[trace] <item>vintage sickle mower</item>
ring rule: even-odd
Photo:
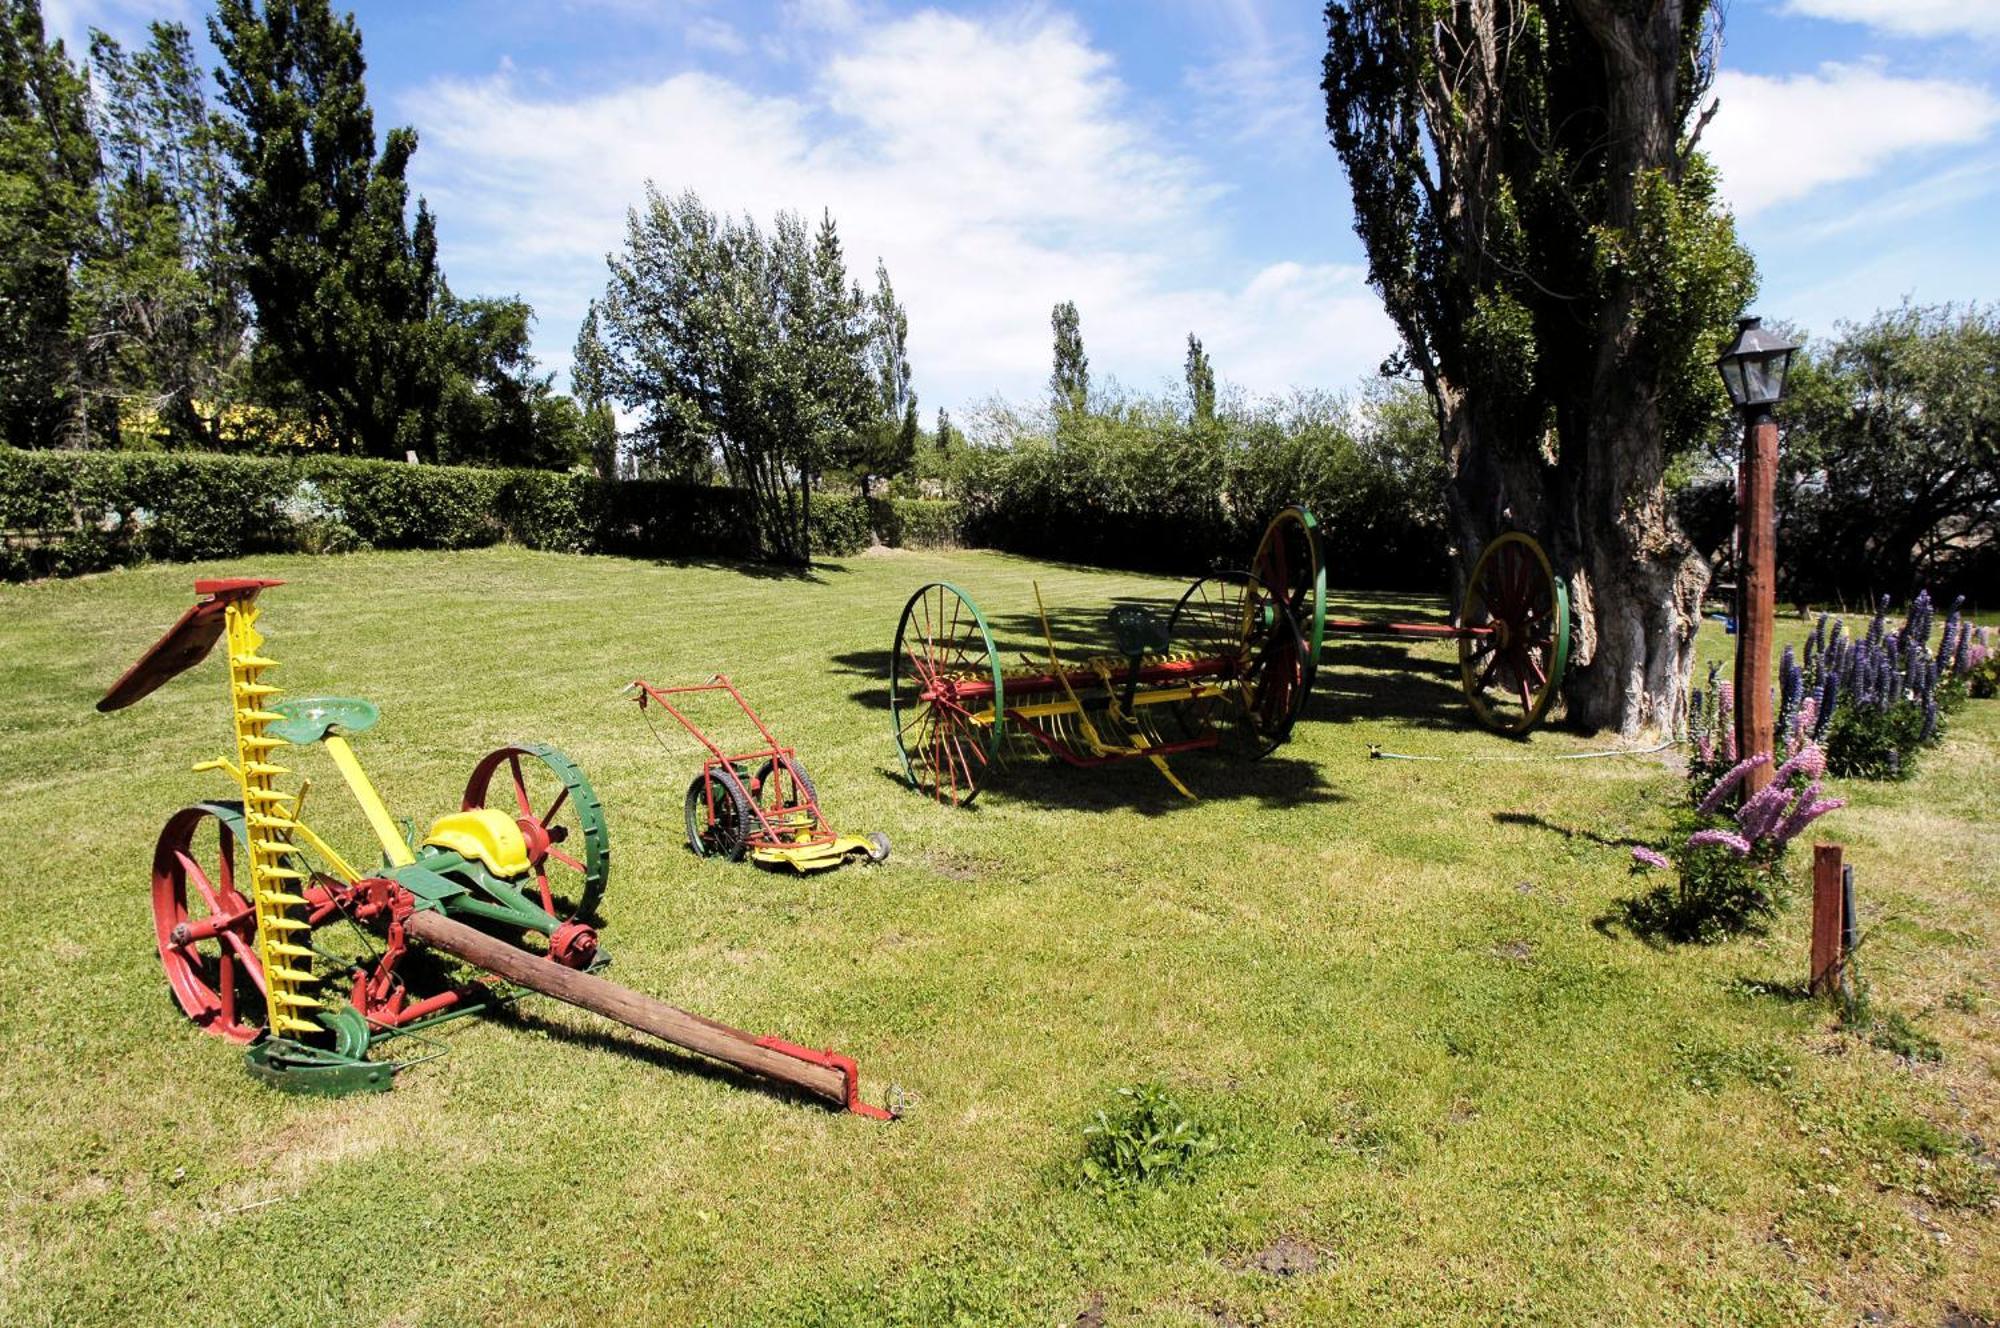
[[[499,748],[476,763],[457,810],[439,816],[420,841],[398,827],[346,740],[374,725],[379,712],[365,700],[330,697],[279,700],[259,621],[258,597],[275,579],[197,580],[197,603],[105,694],[99,710],[122,710],[198,663],[225,637],[235,755],[195,766],[228,773],[238,797],[190,805],[169,818],[157,842],[151,875],[156,944],[173,998],[197,1028],[245,1046],[252,1074],[287,1090],[330,1094],[386,1090],[396,1072],[436,1052],[401,1060],[371,1058],[371,1051],[439,1021],[504,1004],[525,989],[546,994],[693,1051],[793,1086],[867,1116],[891,1114],[860,1101],[856,1065],[848,1058],[737,1030],[619,986],[589,971],[600,961],[592,916],[609,877],[610,845],[603,810],[584,773],[553,747],[529,743]],[[277,748],[323,745],[378,840],[382,863],[365,873],[313,831],[302,817],[311,782],[286,790]],[[424,950],[451,956],[485,972],[476,982],[452,983]],[[507,938],[542,937],[539,953]]]
[[[1036,588],[1044,655],[1016,666],[1004,664],[986,617],[965,591],[947,582],[928,583],[909,599],[896,630],[890,688],[892,724],[908,782],[948,804],[969,804],[989,771],[1012,752],[1045,750],[1071,765],[1088,769],[1126,760],[1147,759],[1183,796],[1194,797],[1167,764],[1174,754],[1220,746],[1228,737],[1251,758],[1263,755],[1288,739],[1311,682],[1308,643],[1292,607],[1259,574],[1227,571],[1193,581],[1165,620],[1144,605],[1120,604],[1106,615],[1116,652],[1067,663],[1061,658]]]
[[[1558,696],[1569,659],[1571,623],[1568,589],[1539,544],[1524,532],[1505,532],[1485,546],[1467,583],[1455,623],[1406,623],[1330,617],[1326,614],[1326,572],[1315,517],[1302,506],[1290,506],[1269,524],[1252,563],[1252,572],[1279,594],[1306,631],[1315,669],[1327,634],[1453,640],[1458,643],[1462,688],[1478,720],[1496,733],[1523,736],[1544,718]]]
[[[657,704],[709,753],[687,789],[684,802],[685,832],[690,849],[697,855],[739,861],[746,856],[763,865],[788,866],[801,873],[828,869],[859,858],[878,863],[890,856],[889,840],[879,831],[863,836],[837,834],[820,810],[816,787],[793,748],[782,746],[726,675],[717,674],[704,684],[658,688],[640,678],[627,685],[625,692],[634,695],[642,712]],[[731,755],[671,699],[707,694],[727,694],[762,738],[760,746]]]

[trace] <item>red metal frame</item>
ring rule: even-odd
[[[764,806],[763,792],[754,775],[743,781],[760,827],[746,838],[747,849],[793,849],[833,843],[838,836],[827,823],[813,794],[796,778],[797,760],[795,749],[782,746],[726,675],[716,674],[706,683],[659,688],[639,678],[630,685],[638,691],[637,703],[643,710],[651,701],[658,704],[711,753],[702,768],[704,794],[711,823],[716,815],[715,796],[716,779],[707,778],[719,767],[727,767],[735,778],[738,765],[762,761],[771,762],[773,780],[782,767],[794,770],[793,789],[801,801],[787,805]],[[668,698],[715,691],[727,694],[756,728],[766,746],[731,756]],[[810,828],[802,837],[800,831],[802,825]]]
[[[1437,638],[1453,640],[1475,638],[1491,635],[1493,629],[1489,626],[1459,626],[1446,623],[1409,623],[1328,617],[1324,621],[1326,630],[1355,635],[1379,635],[1397,637]]]

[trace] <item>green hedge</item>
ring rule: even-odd
[[[535,471],[426,466],[326,458],[282,459],[170,454],[0,451],[0,578],[76,575],[149,560],[215,559],[260,552],[334,552],[358,548],[431,549],[475,547],[510,540],[535,549],[648,556],[756,557],[759,546],[745,493],[727,488],[656,481],[604,482],[593,477]],[[864,515],[860,545],[868,543]]]
[[[939,500],[893,498],[883,499],[869,499],[869,515],[875,536],[889,547],[938,549],[958,547],[964,511],[958,503]]]
[[[1263,421],[1195,427],[1146,421],[1092,420],[1056,440],[1024,434],[1007,446],[969,448],[958,462],[953,487],[963,506],[962,530],[967,543],[1031,556],[1097,565],[1186,574],[1212,567],[1245,567],[1269,518],[1288,503],[1302,503],[1317,515],[1331,585],[1383,589],[1433,589],[1445,583],[1445,541],[1431,477],[1403,474],[1364,453],[1354,439],[1335,427],[1291,430]]]
[[[858,496],[815,494],[811,504],[811,533],[813,554],[828,556],[849,556],[867,549],[873,541],[868,504]]]

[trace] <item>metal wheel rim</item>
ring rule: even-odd
[[[547,849],[538,854],[531,848],[538,838],[530,833],[532,886],[527,893],[554,916],[563,919],[594,914],[607,886],[610,863],[608,824],[601,803],[581,769],[554,746],[539,743],[510,745],[492,751],[480,760],[468,781],[460,806],[466,811],[488,806],[493,774],[505,771],[496,807],[515,819],[526,835],[530,821],[540,828]],[[533,766],[545,771],[552,787],[526,773]]]
[[[1294,504],[1282,509],[1266,527],[1249,571],[1282,595],[1307,639],[1305,690],[1311,690],[1323,647],[1326,611],[1326,572],[1316,519],[1307,507]]]
[[[890,696],[892,728],[907,780],[913,788],[924,789],[941,802],[967,806],[977,795],[980,777],[999,754],[1004,735],[1004,681],[990,629],[978,607],[965,592],[950,583],[938,582],[922,586],[908,601],[897,625],[891,665]],[[922,703],[917,699],[929,684],[944,675],[982,675],[991,680],[994,718],[984,733],[943,702]]]
[[[1239,696],[1236,709],[1224,709],[1249,737],[1253,756],[1262,756],[1287,740],[1305,701],[1309,683],[1306,666],[1308,643],[1286,602],[1253,573],[1239,571],[1216,574],[1193,582],[1175,607],[1168,626],[1177,643],[1185,641],[1200,655],[1216,654],[1234,660],[1234,679],[1249,696]],[[1290,673],[1290,684],[1274,691],[1264,681]],[[1214,712],[1212,705],[1202,712],[1202,723]]]
[[[1526,734],[1545,717],[1559,695],[1568,660],[1571,633],[1567,589],[1538,542],[1522,532],[1507,532],[1488,542],[1467,585],[1459,616],[1460,627],[1503,625],[1506,632],[1459,638],[1461,685],[1480,723],[1508,737]]]

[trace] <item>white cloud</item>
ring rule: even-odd
[[[88,30],[97,27],[128,44],[146,41],[146,25],[154,20],[179,22],[198,32],[200,25],[191,0],[44,0],[42,7],[45,33],[51,38],[62,38],[72,61],[81,61],[88,53]]]
[[[725,54],[738,55],[748,50],[747,42],[735,28],[725,21],[711,17],[703,17],[690,22],[685,31],[685,39],[690,47],[714,50]]]
[[[1741,216],[1806,197],[1823,186],[1870,177],[1913,151],[1980,142],[2000,119],[2000,102],[1983,87],[1940,79],[1897,77],[1869,65],[1824,64],[1816,73],[1772,77],[1725,69],[1714,85],[1720,108],[1702,141],[1721,171],[1725,194]]]
[[[1784,10],[1786,14],[1863,24],[1896,35],[1932,37],[1960,34],[1986,38],[2000,38],[2000,4],[1992,0],[1790,0]]]
[[[1187,331],[1200,334],[1224,376],[1254,391],[1350,383],[1393,346],[1393,335],[1359,269],[1306,261],[1280,262],[1255,272],[1231,260],[1219,218],[1222,190],[1132,107],[1110,61],[1071,20],[1036,9],[1012,18],[972,19],[926,12],[836,36],[817,77],[790,97],[763,94],[710,74],[690,72],[577,100],[556,100],[507,78],[433,84],[402,108],[425,135],[415,174],[441,218],[445,262],[455,287],[472,294],[520,289],[542,316],[539,351],[561,365],[585,302],[604,287],[603,255],[622,244],[624,216],[650,178],[664,193],[693,188],[713,208],[767,219],[781,207],[837,218],[854,274],[865,282],[879,253],[911,313],[912,358],[927,409],[978,400],[992,392],[1037,397],[1048,372],[1050,306],[1076,299],[1094,369],[1140,387],[1178,376]]]

